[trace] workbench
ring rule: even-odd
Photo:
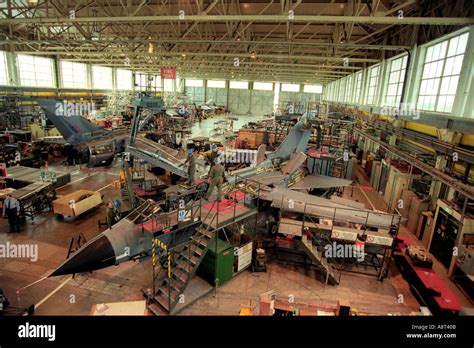
[[[50,183],[54,189],[65,185],[71,181],[70,173],[67,173],[55,171],[46,171],[42,169],[26,167],[22,166],[15,166],[13,167],[9,167],[7,173],[7,177],[4,178],[7,183],[9,187],[15,188],[19,188],[24,186],[30,184],[37,182],[43,182]],[[54,176],[55,180],[53,183],[48,177],[52,178],[50,177]],[[42,173],[45,178],[45,180],[42,179]]]

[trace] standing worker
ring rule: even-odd
[[[3,203],[3,217],[7,216],[10,226],[10,233],[15,232],[20,232],[20,222],[19,218],[20,210],[20,205],[17,199],[13,197],[11,193],[9,193]]]
[[[217,198],[217,202],[220,202],[222,197],[222,187],[224,180],[225,169],[224,167],[220,162],[220,157],[217,157],[215,161],[215,165],[211,168],[209,173],[210,185],[205,197],[208,201],[210,197],[211,196],[214,189],[217,185],[218,193]]]
[[[211,167],[216,163],[216,158],[219,156],[218,149],[217,145],[213,143],[212,145],[211,143],[211,151],[206,153],[206,158]]]
[[[107,216],[106,218],[108,227],[110,230],[112,226],[115,222],[115,213],[114,206],[112,202],[108,202],[107,207]]]
[[[190,185],[194,185],[195,181],[196,163],[197,150],[195,149],[189,149],[188,152],[188,157],[185,162],[184,164],[188,164],[188,170],[187,172],[188,176],[187,185],[192,186]]]

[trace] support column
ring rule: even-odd
[[[440,192],[442,184],[440,181],[433,181],[430,189],[430,193],[431,199],[430,208],[434,208],[438,199]],[[436,160],[435,169],[440,170],[441,170],[446,167],[448,161],[447,160],[444,156],[437,156]]]
[[[16,55],[12,52],[5,52],[6,58],[7,72],[7,76],[9,80],[8,83],[9,86],[20,86],[20,80],[16,62]]]

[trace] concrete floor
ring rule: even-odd
[[[39,260],[34,263],[25,259],[0,259],[0,286],[6,293],[13,307],[25,307],[35,303],[38,315],[88,315],[94,304],[100,303],[139,300],[143,299],[140,289],[151,285],[151,264],[149,260],[139,263],[130,262],[89,274],[78,275],[73,279],[68,276],[44,279],[38,283],[32,284],[46,276],[65,259],[68,246],[72,236],[82,232],[88,240],[100,232],[96,221],[105,217],[105,205],[74,221],[58,221],[52,213],[46,213],[35,219],[35,224],[27,223],[20,234],[0,234],[0,244],[9,241],[16,244],[37,243],[39,250]],[[381,282],[372,277],[352,275],[343,275],[340,286],[335,287],[325,285],[319,281],[319,276],[312,270],[289,264],[271,263],[267,273],[253,273],[245,271],[229,282],[185,309],[181,314],[186,315],[238,315],[240,304],[256,306],[260,293],[275,289],[279,298],[284,298],[292,294],[298,303],[316,303],[332,305],[338,300],[346,300],[361,311],[383,314],[389,312],[409,313],[418,309],[417,303],[409,293],[405,282],[397,276]],[[96,169],[92,172],[81,170],[73,176],[73,183],[58,190],[59,196],[80,188],[101,189],[105,199],[116,197],[119,193],[108,185],[116,178],[115,169]],[[397,301],[399,292],[405,294],[405,302],[400,305]],[[0,227],[2,231],[6,231],[7,227],[6,221],[2,219]],[[17,289],[22,289],[17,295]]]
[[[0,243],[37,244],[39,251],[38,262],[32,262],[28,259],[0,259],[0,285],[9,299],[11,306],[24,307],[36,304],[36,313],[40,315],[88,315],[94,304],[111,302],[143,300],[141,289],[151,287],[151,261],[130,262],[91,273],[78,275],[73,279],[69,276],[46,278],[66,257],[71,237],[82,232],[88,241],[106,227],[99,228],[97,222],[105,218],[106,208],[104,204],[74,221],[58,221],[50,211],[35,218],[35,223],[28,222],[19,234],[7,234],[8,226],[6,219],[0,219]],[[268,265],[268,273],[252,273],[246,270],[221,287],[182,310],[181,315],[238,315],[240,305],[250,305],[257,308],[259,295],[270,290],[275,290],[279,299],[293,294],[296,303],[311,303],[335,305],[337,300],[344,300],[360,311],[383,315],[389,312],[406,314],[419,309],[419,305],[409,291],[407,285],[393,265],[390,277],[381,282],[372,277],[343,273],[340,286],[325,285],[319,281],[319,277],[313,270],[294,265],[273,262]],[[114,167],[94,169],[58,166],[57,170],[72,172],[72,182],[56,191],[59,196],[81,188],[100,190],[106,200],[119,197],[119,191],[112,188],[111,182],[117,179],[120,163],[115,163]],[[370,206],[369,200],[379,208],[381,197],[375,192],[356,189],[347,188],[344,194]],[[213,125],[217,119],[213,118],[196,125],[196,136]],[[450,281],[447,282],[465,306],[470,304]],[[358,180],[361,185],[367,185],[359,173]],[[399,293],[404,295],[404,302],[399,304]],[[443,276],[438,270],[441,266],[435,261],[435,269]],[[248,117],[247,121],[238,121],[245,123],[255,118]],[[402,227],[400,234],[408,233]]]

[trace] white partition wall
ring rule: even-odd
[[[207,100],[212,100],[214,101],[216,105],[218,105],[222,106],[222,105],[226,106],[227,104],[228,91],[226,87],[228,83],[224,80],[208,80],[207,83],[207,97],[206,95]]]
[[[274,92],[266,90],[256,90],[251,90],[252,95],[251,104],[251,113],[254,115],[267,115],[272,113],[273,109]]]

